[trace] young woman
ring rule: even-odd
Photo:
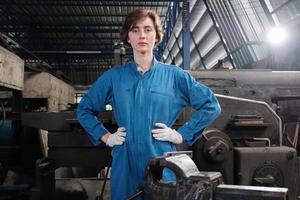
[[[150,10],[138,9],[128,15],[121,32],[121,38],[124,43],[132,47],[134,60],[124,65],[114,67],[106,72],[99,78],[81,101],[77,110],[78,119],[88,134],[92,142],[96,145],[102,142],[113,148],[113,158],[111,176],[111,200],[125,200],[136,192],[143,184],[145,171],[148,162],[152,157],[162,156],[164,152],[176,151],[175,144],[179,144],[184,141],[190,146],[196,141],[203,131],[220,113],[220,106],[212,91],[205,86],[199,83],[187,72],[174,65],[168,65],[155,60],[152,49],[162,40],[163,32],[160,20],[157,14]],[[99,112],[103,111],[106,104],[112,105],[118,129],[115,133],[111,134],[96,118]],[[191,106],[197,111],[183,126],[176,130],[170,128],[185,106]],[[171,173],[165,173],[164,178],[171,178]]]

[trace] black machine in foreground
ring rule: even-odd
[[[143,191],[145,200],[181,200],[185,199],[190,200],[286,200],[288,188],[252,186],[243,186],[223,184],[222,176],[220,172],[200,172],[191,158],[185,154],[177,154],[169,156],[165,156],[152,159],[149,163],[147,169],[145,183]],[[165,182],[162,178],[162,173],[164,168],[171,169],[176,175],[176,182]]]

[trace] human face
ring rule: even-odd
[[[153,21],[148,17],[145,18],[140,20],[134,25],[133,25],[128,34],[128,42],[132,47],[134,52],[137,53],[143,53],[141,54],[148,53],[152,53],[154,46],[157,41],[156,34]]]

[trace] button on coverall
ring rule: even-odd
[[[169,142],[156,140],[152,135],[151,130],[155,128],[155,123],[163,123],[171,127],[182,111],[185,106],[192,106],[196,111],[192,117],[181,127],[177,130],[182,136],[184,140],[188,145],[192,145],[196,141],[203,131],[220,113],[220,107],[218,102],[212,91],[207,87],[198,82],[187,72],[173,65],[169,65],[159,62],[154,58],[152,67],[143,76],[138,70],[134,61],[124,65],[114,67],[106,72],[96,81],[88,92],[82,99],[77,109],[77,116],[92,142],[96,145],[101,142],[100,138],[108,132],[101,122],[95,119],[99,112],[102,112],[107,104],[111,105],[113,109],[113,113],[118,127],[125,127],[127,135],[124,144],[113,146],[113,157],[111,173],[111,200],[122,200],[126,199],[135,193],[139,187],[143,185],[145,170],[148,162],[152,157],[162,156],[164,152],[176,151],[175,145]]]

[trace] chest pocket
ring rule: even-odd
[[[170,110],[172,109],[172,102],[174,101],[174,97],[173,88],[164,88],[164,86],[159,86],[161,87],[151,87],[150,92],[150,102],[151,112],[150,112],[152,116],[151,118],[155,118],[159,121],[156,122],[165,122],[169,117]]]
[[[163,84],[162,86],[158,87],[159,86],[155,86],[151,87],[150,92],[151,92],[151,96],[159,98],[173,98],[174,96],[173,92],[173,88],[164,88]]]

